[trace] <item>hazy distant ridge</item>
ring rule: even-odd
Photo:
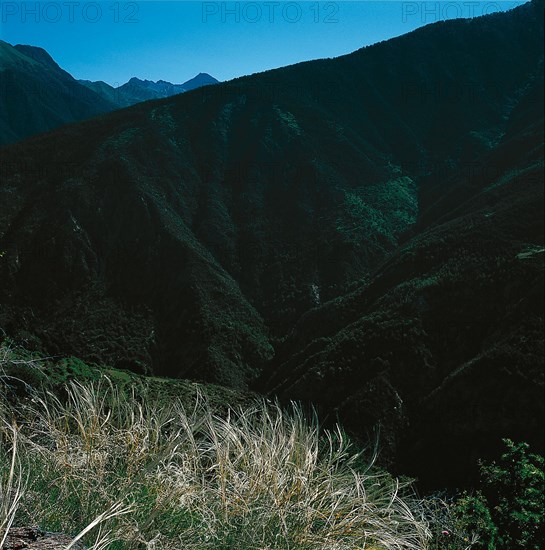
[[[105,99],[114,103],[120,107],[125,107],[133,105],[142,101],[165,98],[205,86],[219,83],[218,80],[206,73],[199,73],[198,75],[182,84],[175,84],[162,80],[156,82],[148,80],[142,80],[135,77],[131,78],[128,82],[118,87],[114,87],[102,81],[79,80],[80,83],[94,91]]]

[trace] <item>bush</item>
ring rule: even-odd
[[[508,439],[504,440],[506,450],[497,462],[481,464],[481,490],[471,494],[466,493],[450,507],[450,519],[452,527],[449,535],[462,541],[471,543],[468,547],[477,550],[486,550],[523,548],[527,550],[540,550],[545,540],[543,511],[545,506],[544,461],[542,456],[530,453],[527,443],[515,443]],[[455,550],[461,546],[443,546]]]
[[[473,543],[469,547],[476,549],[481,549],[492,550],[496,548],[496,543],[497,529],[492,519],[488,505],[482,494],[478,492],[473,495],[465,495],[459,499],[454,508],[453,514],[458,532],[465,533],[464,541]]]
[[[503,440],[507,448],[498,463],[481,464],[483,491],[493,521],[498,531],[497,548],[524,548],[528,550],[537,550],[542,547],[545,540],[545,523],[544,519],[545,499],[545,478],[543,457],[529,452],[529,446],[525,443],[516,444],[509,440]]]

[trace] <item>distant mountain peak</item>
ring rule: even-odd
[[[182,86],[188,91],[204,86],[215,84],[219,83],[219,81],[207,73],[200,73],[193,78],[185,82]]]
[[[139,102],[169,97],[196,89],[201,87],[218,83],[219,81],[207,73],[201,72],[191,79],[181,84],[174,84],[168,81],[161,79],[156,81],[134,77],[130,78],[128,82],[116,88],[108,85],[100,81],[96,82],[80,80],[80,82],[103,97],[115,103],[120,107],[124,107],[132,105]]]
[[[200,72],[194,77],[181,84],[177,84],[161,79],[155,81],[148,79],[143,79],[136,77],[131,77],[126,84],[144,84],[149,86],[158,85],[168,86],[183,87],[187,84],[196,81],[205,81],[208,83],[217,83],[220,81],[215,78],[209,74],[204,72]]]
[[[126,83],[143,83],[152,82],[148,80],[144,80],[137,77],[133,77]]]

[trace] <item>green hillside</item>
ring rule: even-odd
[[[57,355],[71,355],[135,372],[212,382],[316,403],[324,419],[341,419],[355,437],[365,438],[380,425],[384,461],[400,471],[418,474],[427,484],[466,482],[476,457],[496,451],[502,437],[528,441],[543,451],[543,113],[543,2],[535,0],[511,11],[469,20],[441,22],[336,59],[314,61],[243,78],[108,114],[3,148],[0,197],[0,328],[25,346]]]

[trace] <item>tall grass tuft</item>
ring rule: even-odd
[[[2,420],[5,424],[2,431],[7,431],[11,436],[11,449],[6,453],[4,438],[0,438],[0,549],[3,548],[7,535],[14,521],[16,512],[24,493],[24,482],[20,464],[18,460],[17,449],[17,428],[5,422],[4,417]]]
[[[4,533],[12,522],[70,534],[78,541],[98,549],[298,549],[427,549],[430,533],[416,498],[389,476],[356,467],[358,456],[352,453],[349,442],[340,430],[323,434],[316,423],[308,422],[298,407],[287,413],[277,405],[264,402],[220,416],[214,413],[206,399],[199,395],[191,411],[176,401],[160,406],[144,395],[121,391],[105,378],[95,383],[69,382],[62,397],[39,391],[14,411],[5,398],[0,406],[1,441],[11,441],[11,453],[1,455],[9,464],[0,489],[3,501],[12,503],[0,506],[0,523]],[[18,428],[12,425],[13,418],[18,417]]]

